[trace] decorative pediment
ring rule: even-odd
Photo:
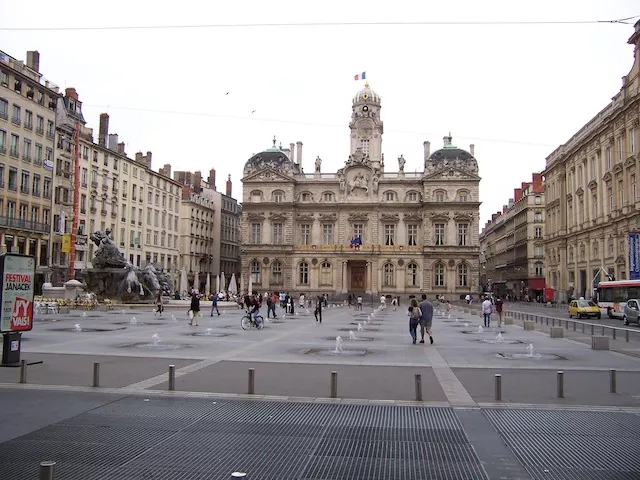
[[[337,214],[335,213],[320,213],[319,216],[319,220],[322,222],[335,222],[337,219]]]
[[[251,173],[243,178],[242,183],[254,181],[276,182],[280,182],[287,181],[285,182],[293,181],[293,179],[271,168],[265,168]]]
[[[470,180],[479,181],[480,177],[475,174],[453,166],[445,166],[445,167],[423,177],[428,180],[454,180],[458,181],[463,180]]]
[[[299,221],[314,221],[314,214],[312,213],[298,213],[296,216],[296,220]]]
[[[610,182],[612,180],[612,176],[610,172],[606,172],[602,179],[604,182]]]
[[[412,212],[408,213],[405,213],[403,217],[404,222],[409,221],[421,221],[422,219],[422,214],[418,212]]]
[[[624,165],[625,168],[630,168],[635,167],[636,163],[636,158],[633,156],[629,156],[625,162]]]
[[[360,221],[365,222],[369,220],[368,215],[367,213],[350,213],[348,217],[349,222]]]
[[[353,154],[349,156],[347,161],[345,163],[345,168],[358,166],[371,167],[371,161],[369,155],[364,153],[361,148],[357,148]]]
[[[587,186],[590,190],[592,190],[596,189],[598,185],[596,181],[595,180],[591,180]]]
[[[578,189],[576,191],[576,195],[580,197],[581,196],[583,196],[584,192],[583,188],[582,187],[578,187]]]
[[[622,255],[620,255],[616,258],[615,263],[619,265],[627,263],[626,262],[626,260],[624,256]]]
[[[613,168],[613,173],[616,174],[621,173],[623,170],[623,166],[621,163],[617,163]]]
[[[268,218],[273,221],[274,220],[285,220],[287,219],[287,215],[283,213],[275,212],[271,212],[271,213]]]
[[[454,212],[454,219],[457,220],[465,220],[472,221],[473,219],[473,214],[469,212],[463,211],[458,211]]]
[[[449,212],[430,212],[428,215],[431,220],[444,220],[448,221],[450,219],[450,215]]]
[[[248,212],[247,214],[247,218],[250,220],[264,220],[265,218],[265,214],[262,212]]]
[[[380,221],[387,223],[394,223],[399,222],[399,214],[397,213],[381,213],[380,216]]]

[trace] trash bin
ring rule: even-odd
[[[21,337],[22,334],[19,332],[12,332],[3,334],[3,340],[2,363],[3,365],[14,364],[18,364],[20,361]]]

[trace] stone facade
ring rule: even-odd
[[[450,298],[476,291],[479,268],[479,229],[478,166],[473,153],[454,147],[450,136],[444,138],[444,147],[430,155],[429,142],[424,143],[423,171],[415,173],[404,171],[405,159],[400,155],[396,172],[386,172],[381,145],[383,132],[380,97],[367,85],[353,98],[350,128],[351,142],[350,153],[344,167],[333,173],[321,173],[322,160],[316,157],[314,173],[304,173],[302,166],[302,142],[287,149],[274,146],[250,158],[244,166],[241,236],[242,289],[247,290],[250,276],[254,291],[286,291],[292,293],[327,293],[339,296],[349,293],[379,295],[445,294]]]
[[[609,104],[563,145],[554,151],[547,159],[545,174],[546,192],[546,215],[545,254],[547,266],[547,284],[557,290],[557,301],[566,301],[569,295],[591,297],[598,282],[611,276],[620,281],[629,277],[628,233],[640,231],[640,200],[636,183],[640,177],[639,145],[640,141],[640,21],[628,43],[634,46],[635,61],[629,74],[624,77],[622,87]]]

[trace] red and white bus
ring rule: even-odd
[[[618,281],[606,281],[598,283],[598,306],[602,309],[606,309],[607,313],[610,318],[622,318],[624,314],[624,308],[628,299],[640,299],[640,280],[620,280]]]

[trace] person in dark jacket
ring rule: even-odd
[[[200,297],[197,291],[193,290],[191,297],[191,302],[190,311],[192,314],[190,322],[190,326],[198,326],[198,318],[200,314]]]
[[[218,309],[218,296],[217,294],[212,296],[212,305],[211,312],[210,316],[213,316],[214,308],[217,313],[218,316],[220,316],[220,313]]]

